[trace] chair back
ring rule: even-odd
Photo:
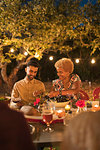
[[[93,99],[95,102],[95,99],[99,99],[100,97],[100,87],[98,87],[94,89],[93,94]]]
[[[83,100],[89,100],[89,96],[88,95],[84,90],[80,90],[79,92],[80,94],[80,98]]]

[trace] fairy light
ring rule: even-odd
[[[93,64],[95,64],[96,61],[94,60],[96,59],[92,59],[91,62]]]
[[[53,56],[50,56],[49,59],[51,62],[53,60]]]
[[[79,63],[79,59],[76,59],[75,62],[78,63]]]
[[[29,54],[26,52],[24,52],[24,55],[27,56]]]
[[[12,49],[11,47],[10,52],[13,53],[14,51],[13,47]]]
[[[37,52],[36,52],[34,57],[37,58],[40,56]]]

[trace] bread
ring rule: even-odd
[[[36,109],[31,106],[25,106],[27,105],[23,106],[22,106],[20,110],[20,111],[24,113],[24,115],[39,116],[41,115]]]

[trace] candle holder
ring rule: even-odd
[[[61,118],[65,116],[65,109],[64,108],[60,108],[56,110],[55,109],[55,114],[59,117],[57,118]]]
[[[66,105],[65,107],[65,111],[67,114],[68,110],[69,112],[71,108],[70,105]]]

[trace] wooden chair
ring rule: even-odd
[[[88,95],[84,90],[80,90],[79,94],[80,92],[80,99],[83,100],[89,100],[89,96]]]
[[[98,87],[94,89],[93,94],[93,99],[95,102],[95,99],[99,99],[100,97],[100,87]]]

